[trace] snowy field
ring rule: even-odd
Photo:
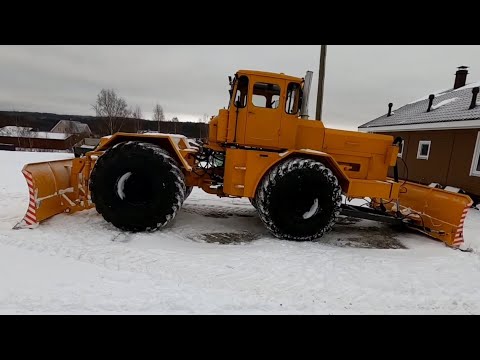
[[[219,199],[195,189],[174,222],[168,228],[154,233],[130,234],[123,233],[104,221],[94,209],[70,215],[62,214],[46,221],[35,229],[11,230],[27,210],[28,190],[20,171],[24,163],[72,157],[68,154],[30,153],[0,151],[0,313],[5,314],[73,314],[147,313],[152,314],[462,314],[480,314],[480,212],[471,209],[466,220],[465,235],[466,244],[475,250],[470,253],[453,250],[440,243],[415,233],[395,233],[392,229],[374,222],[344,219],[326,236],[315,243],[298,243],[279,240],[269,235],[248,201],[236,199]]]

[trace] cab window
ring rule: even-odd
[[[278,85],[267,83],[259,82],[254,85],[252,97],[252,102],[255,107],[274,109],[277,109],[279,106],[281,89]]]
[[[234,99],[234,105],[237,107],[242,108],[246,107],[247,102],[248,84],[248,77],[244,76],[241,76],[238,80],[237,90],[236,91]]]
[[[285,110],[287,114],[297,114],[299,110],[299,100],[300,88],[300,84],[296,83],[289,83],[287,90],[286,99]]]

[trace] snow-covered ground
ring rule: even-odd
[[[471,210],[466,221],[465,236],[467,244],[476,251],[469,253],[452,250],[440,243],[415,233],[394,233],[388,228],[374,222],[364,221],[353,223],[343,221],[321,240],[313,243],[294,243],[273,238],[265,229],[248,201],[236,199],[219,199],[195,189],[172,225],[162,231],[146,234],[124,234],[104,221],[94,209],[70,215],[62,214],[46,221],[35,229],[11,230],[24,214],[28,201],[27,186],[20,171],[24,163],[72,157],[68,154],[32,153],[0,151],[1,174],[0,179],[0,313],[93,313],[242,314],[272,313],[289,314],[420,314],[443,313],[480,314],[480,211]],[[385,249],[360,248],[373,239],[394,243],[398,241],[407,248]]]

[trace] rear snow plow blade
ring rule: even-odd
[[[464,243],[463,231],[464,223],[469,208],[472,206],[473,202],[469,196],[409,182],[401,185],[399,197],[398,206],[396,201],[392,201],[387,204],[383,203],[383,205],[390,214],[403,219],[405,224],[411,228],[443,242],[449,246],[457,248],[461,247]],[[377,198],[374,204],[375,209],[381,207],[380,203]]]
[[[88,171],[84,157],[75,159],[33,163],[25,165],[22,171],[27,183],[29,192],[29,200],[27,212],[24,217],[14,228],[14,229],[35,227],[38,223],[55,215],[63,212],[70,213],[88,208],[93,207],[89,199],[87,186],[83,172]]]

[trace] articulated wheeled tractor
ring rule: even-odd
[[[74,159],[27,164],[23,170],[29,189],[30,199],[27,213],[16,227],[33,227],[58,213],[70,213],[95,207],[105,220],[125,231],[153,231],[162,228],[173,220],[194,186],[221,197],[248,197],[267,229],[276,237],[289,240],[308,241],[319,238],[333,227],[339,214],[405,225],[454,247],[463,245],[463,222],[472,201],[468,196],[408,182],[387,176],[389,169],[397,166],[398,140],[390,136],[329,129],[319,120],[309,120],[306,112],[312,73],[308,72],[305,78],[265,72],[241,70],[230,81],[230,100],[228,106],[210,119],[208,140],[193,145],[182,135],[118,133],[102,138],[96,149]],[[366,199],[369,206],[353,206],[341,200],[346,199]]]

